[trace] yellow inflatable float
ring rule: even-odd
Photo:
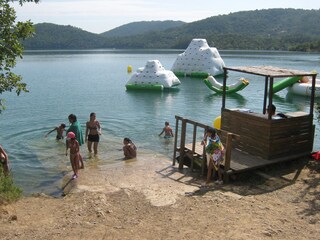
[[[213,123],[213,127],[216,129],[220,130],[221,128],[221,116],[218,116],[218,117],[214,119]]]

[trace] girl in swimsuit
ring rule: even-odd
[[[80,156],[80,150],[79,143],[76,139],[76,137],[74,133],[73,132],[69,132],[67,135],[67,139],[66,152],[66,157],[68,153],[68,149],[70,148],[70,160],[72,168],[74,173],[73,178],[74,179],[78,177],[79,164]]]
[[[91,154],[92,150],[92,145],[93,143],[94,154],[96,155],[98,151],[99,136],[101,135],[102,131],[99,121],[96,120],[96,115],[95,113],[91,113],[90,115],[90,119],[86,124],[86,135],[85,140],[87,143],[88,150]]]

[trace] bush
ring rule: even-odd
[[[13,178],[11,174],[10,174],[7,176],[4,175],[2,167],[2,164],[0,164],[0,203],[5,202],[13,202],[18,200],[22,195],[22,190],[18,187],[14,185]]]

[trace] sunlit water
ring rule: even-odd
[[[13,93],[7,93],[2,95],[6,100],[7,109],[0,114],[1,128],[0,142],[7,151],[10,157],[10,164],[16,183],[23,188],[26,194],[41,192],[54,194],[60,179],[71,171],[68,159],[65,155],[65,144],[61,142],[55,142],[55,132],[45,138],[46,133],[62,122],[68,123],[67,116],[71,113],[76,114],[85,131],[84,125],[89,119],[89,114],[95,111],[103,129],[98,158],[92,158],[88,155],[86,147],[82,146],[81,151],[86,161],[87,166],[110,164],[119,161],[122,157],[122,138],[127,137],[132,139],[138,147],[138,153],[153,152],[166,155],[171,158],[173,151],[173,140],[165,140],[157,136],[162,130],[165,121],[169,121],[174,129],[176,115],[195,120],[210,125],[216,117],[220,115],[221,103],[221,96],[209,90],[200,79],[180,78],[182,83],[177,91],[151,92],[129,92],[125,90],[125,85],[131,75],[127,73],[127,66],[131,65],[134,70],[145,65],[148,60],[158,59],[168,71],[181,51],[102,51],[73,51],[29,52],[25,54],[24,59],[18,62],[15,72],[21,74],[28,85],[29,93],[23,93],[18,97]],[[320,71],[320,54],[277,52],[261,52],[221,51],[220,53],[227,66],[262,65],[268,65],[309,71],[313,70]],[[231,73],[228,80],[231,83],[241,77],[247,77],[251,83],[248,87],[237,94],[229,95],[227,101],[227,107],[242,107],[261,112],[264,82],[263,78],[251,75],[244,76],[239,73]],[[280,112],[303,110],[308,111],[309,102],[307,98],[289,95],[285,89],[275,95],[274,102]],[[319,150],[319,123],[317,118],[320,114],[315,110],[316,134],[314,148]],[[320,100],[316,99],[316,106]]]

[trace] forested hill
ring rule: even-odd
[[[143,34],[148,32],[158,30],[156,31],[161,31],[166,30],[172,28],[179,27],[185,24],[185,22],[179,21],[174,21],[168,20],[166,21],[145,21],[129,23],[100,34],[101,35],[105,37],[119,37],[130,36],[139,34]]]
[[[36,32],[34,37],[23,42],[25,49],[54,49],[52,50],[61,49],[92,49],[99,48],[105,45],[105,38],[96,34],[81,30],[83,29],[70,26],[65,26],[48,23],[43,23],[39,24],[36,24],[35,27]]]
[[[320,10],[284,9],[269,9],[267,10],[244,11],[223,15],[215,16],[202,20],[190,23],[183,24],[177,27],[168,28],[165,30],[150,31],[138,30],[139,23],[133,32],[137,32],[137,35],[123,36],[123,31],[118,31],[129,27],[125,25],[110,31],[112,36],[106,36],[108,32],[99,35],[83,31],[80,29],[68,26],[48,25],[36,25],[36,37],[25,42],[26,49],[69,49],[112,48],[176,48],[185,49],[193,38],[206,38],[210,46],[214,46],[220,49],[237,49],[260,50],[285,50],[320,51]],[[153,22],[139,22],[145,24]]]

